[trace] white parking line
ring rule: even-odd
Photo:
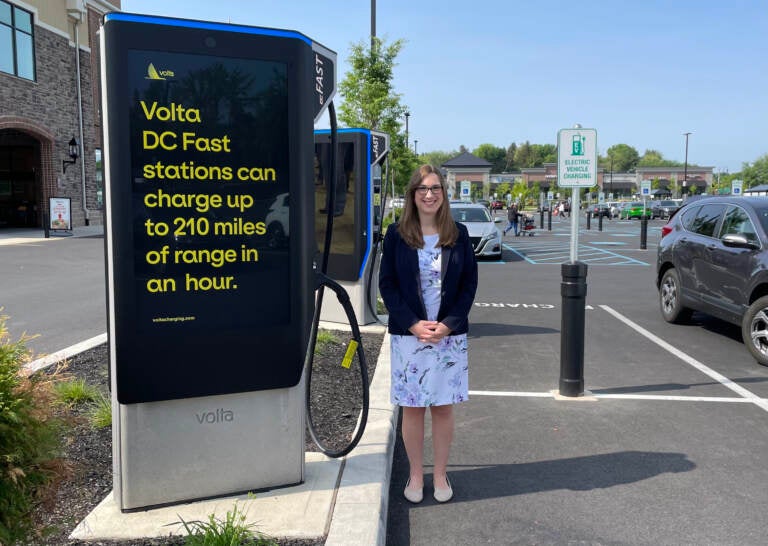
[[[752,402],[763,410],[768,411],[768,400],[761,398],[745,388],[693,358],[632,321],[607,305],[598,306],[603,309],[645,337],[659,346],[716,381],[738,394],[748,401]]]
[[[723,397],[687,396],[673,395],[655,395],[633,394],[603,394],[591,392],[588,395],[593,398],[602,399],[648,400],[669,401],[702,402],[737,403],[752,403],[755,401],[747,398]],[[478,391],[470,390],[468,395],[473,396],[519,397],[538,398],[555,398],[553,392],[531,392],[509,391]]]

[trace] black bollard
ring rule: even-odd
[[[46,208],[45,210],[44,208],[43,215],[44,216],[43,221],[44,237],[46,238],[50,238],[50,216]]]
[[[551,231],[552,229],[552,213],[550,209],[548,212],[548,231]]]
[[[577,397],[584,394],[584,349],[585,311],[587,264],[577,261],[561,264],[561,271],[562,278],[561,289],[562,305],[561,324],[561,364],[559,386],[561,396]]]
[[[591,212],[589,211],[587,211],[586,216],[586,229],[589,230],[591,229]]]
[[[647,232],[648,220],[646,215],[641,216],[640,239],[640,249],[647,250]]]
[[[603,215],[602,213],[598,213],[598,231],[601,232],[602,232],[603,228]]]
[[[539,227],[543,230],[544,226],[544,210],[542,206],[540,213],[540,223]]]

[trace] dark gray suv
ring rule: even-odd
[[[693,310],[700,311],[741,326],[744,343],[759,364],[768,366],[768,235],[768,197],[717,197],[713,196],[686,203],[662,229],[662,237],[658,245],[656,282],[659,292],[661,314],[667,322],[687,322]]]

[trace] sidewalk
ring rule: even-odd
[[[51,242],[61,240],[70,237],[79,237],[100,236],[104,234],[104,225],[94,225],[88,226],[75,227],[71,232],[55,231],[50,231],[47,239],[43,228],[6,228],[0,229],[0,246],[19,244],[24,244],[38,242]]]

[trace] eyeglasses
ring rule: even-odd
[[[427,195],[427,193],[431,191],[433,195],[440,195],[443,189],[442,185],[434,185],[432,186],[417,186],[416,191],[421,195]]]

